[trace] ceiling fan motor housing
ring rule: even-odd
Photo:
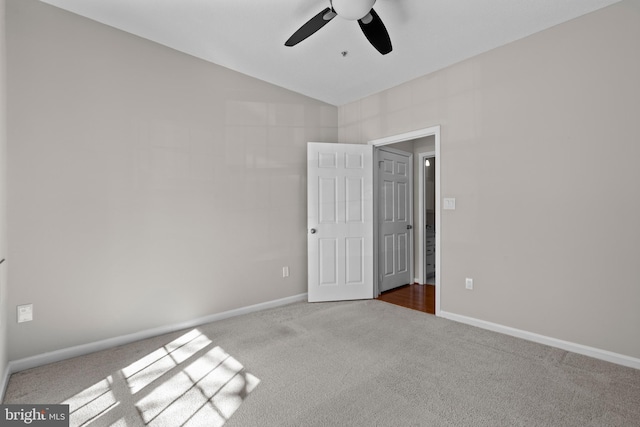
[[[341,17],[348,20],[357,20],[362,18],[369,13],[376,1],[377,0],[332,0],[332,5],[337,14]]]

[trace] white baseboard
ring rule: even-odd
[[[441,310],[440,316],[447,319],[477,327],[488,330],[558,348],[624,366],[634,368],[640,370],[640,359],[604,350],[546,336],[502,325]]]
[[[9,362],[1,383],[0,396],[2,401],[10,375],[20,371],[71,358],[149,338],[233,317],[307,300],[307,293],[257,304],[206,316],[177,324],[163,326],[134,333],[58,350]]]
[[[0,403],[3,403],[6,389],[7,388],[10,376],[11,376],[10,367],[9,365],[8,365],[4,367],[2,381],[0,384]]]

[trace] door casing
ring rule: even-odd
[[[441,305],[440,299],[442,286],[441,263],[441,221],[440,202],[441,198],[440,194],[441,181],[440,177],[441,173],[441,155],[440,151],[441,141],[440,135],[442,130],[439,125],[387,137],[368,141],[368,144],[374,147],[373,157],[374,165],[378,165],[378,152],[377,147],[412,140],[429,136],[434,136],[435,141],[436,181],[435,187],[436,199],[435,205],[436,211],[436,290],[435,315],[440,317]],[[376,195],[379,190],[377,186],[378,179],[376,167],[373,167],[374,177],[373,181],[374,185],[374,208],[373,212],[374,218],[374,253],[378,255],[379,247],[378,225],[379,219],[377,199]],[[379,296],[379,266],[378,257],[374,255],[374,297]],[[421,260],[423,264],[422,271],[425,271],[425,257],[423,256]],[[424,194],[421,194],[421,199],[424,199]]]

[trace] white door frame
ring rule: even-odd
[[[436,200],[436,282],[436,288],[435,315],[440,317],[441,275],[441,223],[440,200],[441,174],[440,133],[440,125],[413,131],[369,141],[368,144],[374,146],[374,165],[378,163],[376,147],[412,140],[429,136],[434,136],[435,142],[436,172],[436,182],[435,186]],[[377,256],[374,256],[374,296],[378,296],[378,282],[379,278]],[[377,225],[374,229],[374,250],[377,255],[378,246]],[[377,210],[374,205],[374,224],[377,224],[378,220]],[[425,256],[422,257],[423,269],[423,273],[425,270]],[[374,188],[374,201],[377,200],[376,194],[377,188]],[[376,177],[374,177],[374,187],[376,184]],[[424,199],[423,193],[419,198]],[[422,230],[422,235],[424,239],[424,230]],[[374,173],[378,168],[374,168]]]

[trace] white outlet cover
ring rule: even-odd
[[[471,278],[466,278],[465,281],[465,285],[466,289],[472,290],[473,288],[473,279]]]
[[[454,198],[444,198],[443,201],[443,209],[448,210],[455,210],[456,208],[456,199]]]
[[[24,304],[26,305],[21,305],[17,306],[17,322],[20,323],[31,321],[33,320],[33,304]]]

